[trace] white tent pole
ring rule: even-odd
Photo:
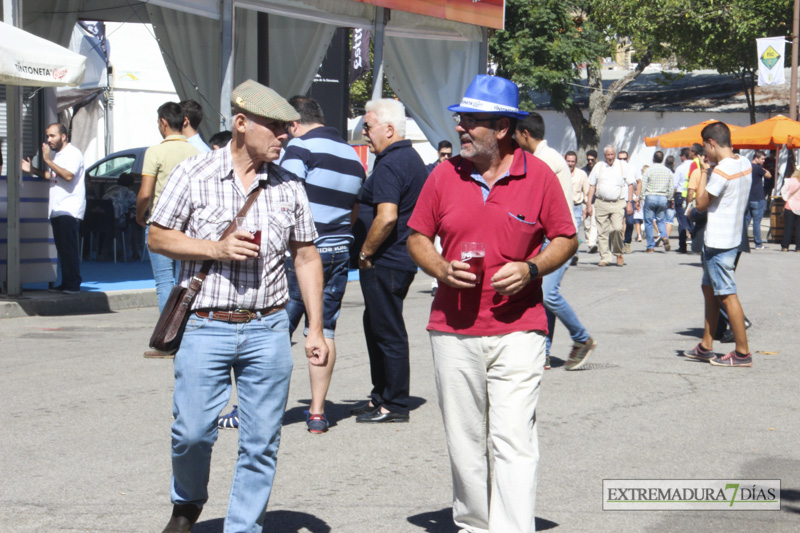
[[[20,186],[22,171],[21,167],[22,149],[22,87],[6,85],[7,119],[7,153],[8,157],[7,166],[7,238],[6,285],[7,295],[11,297],[20,297],[22,293],[22,286],[20,274],[20,219],[19,206]],[[4,22],[22,28],[22,13],[20,0],[3,0]]]
[[[488,28],[484,27],[481,28],[482,40],[480,46],[478,72],[480,74],[486,74],[488,71]]]
[[[375,14],[374,46],[373,59],[373,80],[372,100],[381,98],[382,94],[383,80],[384,72],[383,55],[385,32],[385,17],[386,9],[382,7],[376,7]]]
[[[221,41],[221,77],[222,81],[220,99],[220,130],[230,130],[233,126],[227,123],[231,115],[231,107],[230,103],[233,81],[233,67],[234,63],[233,50],[234,34],[233,36],[234,18],[234,9],[233,0],[222,0]]]

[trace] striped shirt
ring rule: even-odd
[[[329,127],[317,127],[300,136],[289,141],[283,154],[280,165],[300,178],[304,182],[315,224],[319,236],[315,243],[318,247],[329,247],[352,244],[353,239],[351,224],[351,213],[360,193],[362,184],[366,177],[364,168],[355,150],[341,139],[336,129]]]
[[[235,309],[239,308],[255,310],[283,304],[289,299],[284,266],[285,255],[289,241],[312,242],[317,236],[304,187],[296,178],[275,164],[263,164],[249,190],[245,191],[234,173],[230,144],[225,147],[196,157],[179,164],[169,177],[151,221],[165,228],[180,230],[190,238],[217,241],[244,204],[248,193],[259,186],[265,187],[247,214],[248,219],[257,221],[262,231],[261,256],[243,261],[215,262],[191,308]],[[182,261],[179,282],[183,286],[188,286],[191,279],[201,268],[203,261]]]
[[[707,183],[706,190],[712,196],[708,209],[708,220],[705,233],[704,242],[707,247],[722,249],[732,249],[740,245],[742,237],[742,230],[745,212],[748,202],[751,183],[751,162],[745,158],[736,155],[731,158],[726,158],[719,162],[710,175]]]
[[[642,177],[642,196],[646,197],[650,195],[664,196],[670,198],[672,197],[674,188],[674,175],[665,165],[658,163],[653,163],[644,173]]]

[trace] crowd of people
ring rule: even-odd
[[[764,153],[756,152],[752,162],[732,151],[728,126],[718,122],[703,129],[701,143],[681,151],[677,169],[674,158],[656,150],[651,164],[638,173],[614,146],[586,152],[587,166],[579,169],[577,152],[558,153],[547,144],[543,117],[520,110],[518,86],[498,76],[476,75],[460,102],[450,106],[461,146],[456,156],[450,141],[439,142],[436,161],[426,166],[405,135],[406,109],[397,99],[375,99],[366,104],[362,133],[375,160],[369,177],[355,151],[327,124],[320,104],[306,96],[285,97],[250,79],[232,90],[232,130],[212,136],[209,149],[196,133],[203,114],[200,106],[168,101],[157,109],[157,124],[164,141],[147,150],[134,220],[146,228],[160,311],[174,285],[199,285],[180,347],[175,355],[151,350],[144,357],[174,358],[171,498],[174,510],[163,533],[189,532],[206,504],[211,452],[220,428],[238,428],[240,445],[224,530],[261,532],[273,481],[292,366],[291,337],[302,321],[312,398],[305,424],[312,435],[329,431],[325,402],[336,359],[335,332],[351,262],[357,263],[364,302],[363,331],[370,363],[371,388],[366,401],[350,410],[361,425],[410,422],[409,342],[402,305],[419,268],[436,280],[428,325],[439,401],[453,474],[453,521],[463,532],[534,532],[538,452],[536,410],[542,376],[549,367],[556,318],[566,326],[573,344],[564,364],[566,370],[582,369],[598,345],[560,291],[566,270],[577,262],[581,235],[591,252],[599,252],[599,267],[624,266],[635,232],[649,254],[660,245],[669,252],[672,222],[677,219],[679,253],[700,252],[705,313],[703,337],[685,356],[717,366],[750,367],[754,363],[747,343],[748,322],[738,298],[734,272],[752,220],[755,249],[765,246],[756,230],[764,211]],[[63,125],[51,125],[42,151],[47,173],[23,162],[23,170],[41,175],[66,191],[82,180],[82,160],[68,146]],[[61,190],[51,195],[52,228],[70,232],[58,242],[65,292],[79,290],[80,279],[63,244],[73,245],[85,200],[65,199]],[[785,183],[786,233],[800,226],[800,173]],[[723,356],[712,351],[722,322],[729,324],[734,350]],[[221,414],[232,395],[234,378],[239,398],[232,412]],[[205,262],[213,263],[204,280],[195,278]],[[132,197],[120,189],[113,196],[130,203]]]

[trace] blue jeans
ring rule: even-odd
[[[546,354],[549,356],[553,338],[556,316],[569,331],[571,339],[575,342],[585,343],[590,337],[588,332],[582,324],[569,304],[560,292],[560,283],[569,265],[569,260],[564,265],[542,278],[543,301],[548,323],[548,332],[546,340]],[[542,250],[543,252],[549,241],[545,241]]]
[[[584,204],[578,205],[573,205],[573,215],[577,229],[579,235],[580,235],[581,221],[582,223]],[[577,250],[576,253],[577,256]]]
[[[322,262],[324,280],[323,297],[323,325],[325,338],[333,339],[337,321],[341,308],[342,299],[346,289],[348,277],[349,245],[344,245],[340,247],[334,247],[332,251],[325,251],[331,248],[322,248],[320,255]],[[289,294],[289,300],[286,307],[290,322],[290,334],[292,334],[298,326],[301,318],[305,315],[305,308],[292,259],[286,257],[285,264]],[[308,320],[306,316],[304,334],[308,334]]]
[[[408,337],[403,317],[403,303],[416,272],[401,270],[379,266],[373,268],[359,270],[360,280],[365,306],[363,321],[364,330],[370,362],[372,383],[371,400],[373,405],[381,405],[389,411],[407,415],[410,383],[409,352]]]
[[[65,215],[50,218],[58,258],[61,268],[61,284],[64,289],[79,291],[82,280],[80,273],[80,251],[79,237],[81,220],[72,216]]]
[[[159,311],[162,311],[167,301],[171,291],[179,276],[180,268],[180,262],[163,255],[152,252],[150,252],[150,261],[154,276],[156,287]],[[149,238],[149,232],[150,226],[148,225],[146,232],[146,238]]]
[[[753,222],[753,235],[754,243],[757,247],[763,244],[761,232],[761,221],[763,217],[765,206],[765,200],[761,199],[762,200],[749,200],[745,213],[745,229],[749,226],[751,219]]]
[[[645,198],[644,215],[644,220],[647,243],[647,249],[655,249],[655,241],[653,237],[653,221],[655,219],[660,235],[666,239],[667,234],[666,232],[665,217],[668,201],[667,197],[650,194]]]
[[[227,323],[191,315],[179,350],[174,359],[175,382],[173,399],[172,452],[173,475],[171,489],[171,499],[174,504],[193,504],[201,508],[208,499],[207,487],[209,476],[212,447],[218,437],[217,418],[229,399],[231,391],[231,368],[236,378],[240,422],[238,458],[232,483],[224,531],[261,533],[274,477],[284,411],[287,401],[292,365],[288,315],[282,310],[244,324]]]

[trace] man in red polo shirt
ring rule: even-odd
[[[471,83],[460,105],[451,106],[461,142],[461,155],[439,164],[425,183],[408,226],[413,230],[407,245],[414,262],[440,282],[433,302],[429,325],[437,384],[454,479],[453,514],[456,525],[469,532],[527,533],[535,531],[535,496],[538,447],[535,413],[541,377],[544,369],[547,322],[542,301],[541,277],[561,267],[579,247],[574,223],[558,178],[543,161],[523,151],[512,138],[518,119],[528,114],[518,110],[518,88],[514,83],[499,77],[479,75]],[[478,242],[485,246],[483,270],[470,273],[470,264],[462,260],[462,243]],[[435,251],[434,237],[441,237],[442,253]],[[544,237],[551,243],[539,254]]]

